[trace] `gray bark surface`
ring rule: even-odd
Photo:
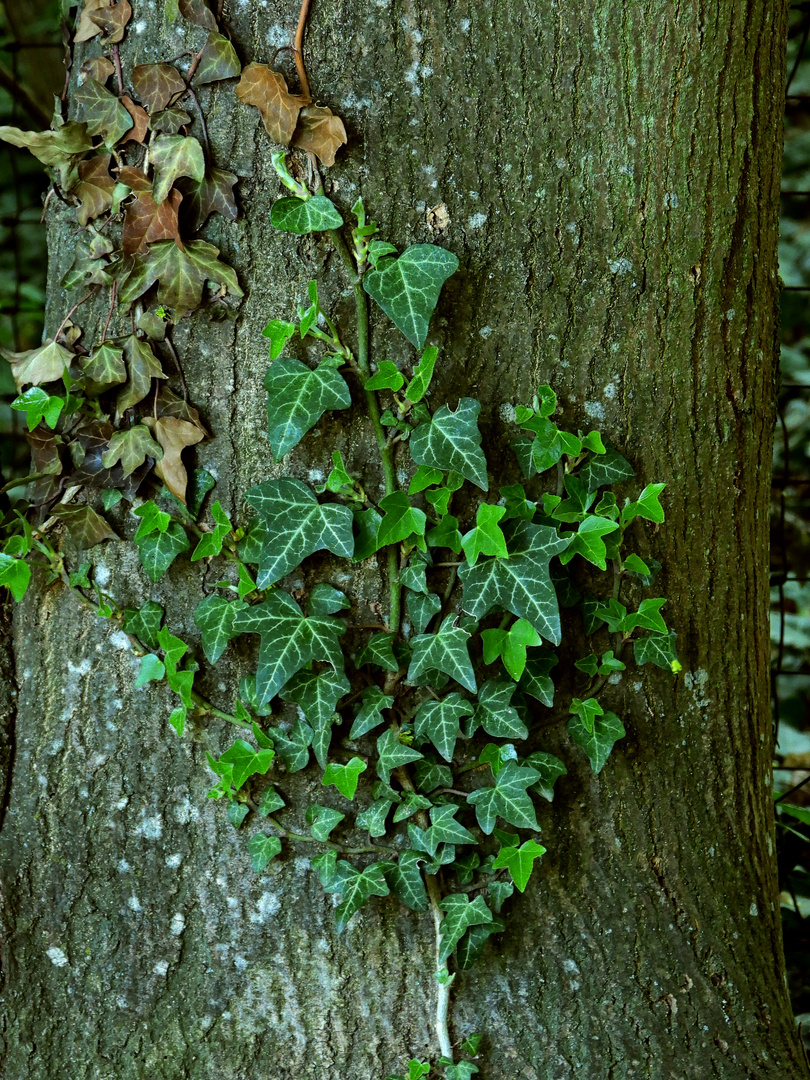
[[[677,628],[684,675],[633,669],[603,697],[629,731],[597,778],[565,734],[565,712],[548,714],[546,747],[570,767],[541,823],[548,852],[525,895],[514,900],[506,931],[473,972],[457,980],[452,1037],[484,1031],[484,1080],[685,1080],[790,1080],[808,1075],[786,996],[773,849],[766,564],[776,322],[776,236],[786,5],[758,0],[639,0],[633,3],[505,0],[499,7],[445,0],[315,0],[308,31],[308,66],[314,94],[345,117],[351,141],[326,179],[327,190],[346,212],[359,194],[393,243],[438,241],[458,254],[462,269],[446,286],[432,330],[445,358],[432,403],[479,396],[491,469],[505,456],[510,406],[527,401],[538,381],[553,383],[571,425],[600,429],[634,462],[641,483],[666,480],[667,524],[638,531],[641,550],[664,562],[668,620]],[[132,687],[138,665],[127,640],[57,587],[42,587],[19,606],[14,633],[19,701],[1,761],[13,762],[0,841],[2,864],[2,1074],[10,1080],[381,1080],[414,1056],[432,1056],[432,923],[389,900],[372,901],[337,939],[332,910],[302,852],[288,850],[259,877],[250,870],[247,827],[235,832],[220,805],[207,802],[206,748],[225,749],[232,732],[218,722],[196,722],[181,742],[168,727],[169,693]],[[265,322],[289,314],[316,276],[328,308],[349,314],[348,284],[325,239],[295,240],[270,228],[269,207],[278,190],[260,118],[224,84],[200,93],[217,165],[239,174],[240,221],[211,220],[203,233],[238,271],[247,298],[220,321],[209,308],[183,322],[175,334],[191,396],[215,436],[197,458],[218,475],[217,498],[244,521],[241,491],[272,471],[264,430]],[[202,594],[199,570],[179,561],[156,587],[141,572],[134,548],[122,540],[92,552],[120,602],[161,601],[171,630],[197,643],[192,613]],[[269,62],[294,33],[298,5],[232,3],[229,24],[243,61]],[[169,59],[204,40],[202,30],[162,22],[154,7],[135,0],[124,63]],[[370,432],[354,417],[348,428],[325,425],[292,455],[289,472],[306,479],[326,472],[335,446],[356,466],[371,454]],[[51,330],[68,306],[57,282],[72,259],[73,217],[64,207],[51,213]],[[206,683],[211,698],[229,708],[246,651],[224,659]],[[414,359],[382,317],[373,331],[374,357]],[[288,787],[300,806],[323,796],[316,769]],[[372,567],[357,583],[357,596],[373,600],[380,576]],[[451,221],[438,235],[429,210],[443,205]]]

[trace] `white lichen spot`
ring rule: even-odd
[[[583,406],[585,413],[591,418],[600,421],[604,421],[605,417],[605,411],[604,407],[600,402],[590,401],[586,401]]]
[[[516,407],[510,403],[506,402],[500,405],[499,412],[502,420],[507,423],[515,422],[516,416]]]
[[[110,635],[109,640],[110,644],[116,649],[123,651],[130,651],[132,647],[131,643],[127,635],[121,630],[117,630]]]
[[[632,262],[625,258],[621,258],[614,260],[609,260],[608,264],[610,269],[613,274],[622,275],[629,273],[633,268]]]
[[[322,470],[315,468],[311,468],[313,469],[308,470],[308,479],[313,482],[322,483],[325,478],[324,474]]]
[[[459,23],[461,31],[465,34],[469,32],[471,24],[471,20],[467,18],[462,18]]]
[[[116,1004],[119,1009],[123,1009],[127,1007],[127,998],[123,995],[117,995],[115,999]]]
[[[735,308],[729,308],[725,313],[725,317],[728,321],[732,321],[736,314]]]
[[[231,912],[236,912],[239,908],[240,899],[233,897],[227,897],[226,902],[227,906]]]
[[[493,332],[493,328],[488,325],[479,329],[479,334],[485,341],[491,336]]]
[[[311,867],[311,858],[304,856],[298,856],[293,861],[294,868],[301,873],[305,873],[309,871]]]
[[[170,933],[176,936],[181,934],[185,927],[185,917],[182,912],[178,912],[173,917],[170,924]]]
[[[673,192],[667,192],[664,196],[664,205],[665,209],[676,209],[679,204],[679,199],[677,194]]]
[[[468,218],[467,223],[468,228],[475,229],[482,227],[488,219],[488,215],[482,212],[478,212]]]
[[[147,27],[147,22],[144,20],[139,20],[134,26],[135,32],[139,35],[143,34]]]
[[[59,968],[66,966],[68,963],[68,959],[64,951],[57,947],[52,947],[47,950],[47,955],[53,964]]]
[[[238,955],[234,957],[234,964],[238,971],[244,971],[248,965],[248,961],[243,957]]]
[[[618,391],[617,387],[615,383],[610,383],[604,387],[603,392],[604,397],[609,400],[613,400],[616,398]]]
[[[103,563],[99,562],[93,569],[93,576],[95,581],[100,587],[104,587],[109,583],[111,576],[111,570]]]
[[[139,912],[143,910],[142,905],[138,897],[133,895],[127,899],[127,905],[131,910],[135,912]]]
[[[169,966],[168,961],[163,960],[156,963],[153,968],[153,973],[161,977],[166,976]]]
[[[567,163],[565,159],[560,158],[556,160],[556,167],[561,170],[567,168]]]
[[[79,664],[74,664],[70,661],[67,662],[68,672],[73,675],[84,676],[90,673],[91,667],[91,662],[89,658],[85,658]]]
[[[117,865],[117,869],[119,873],[123,874],[129,872],[131,867],[127,860],[122,858],[118,861]]]
[[[285,46],[289,44],[289,30],[285,27],[278,23],[274,23],[267,31],[266,36],[266,40],[269,45],[276,47]]]
[[[695,702],[699,708],[706,708],[710,703],[705,691],[709,676],[708,672],[705,669],[699,668],[692,672],[687,672],[684,677],[684,681],[686,686],[693,694]]]
[[[136,835],[140,835],[148,839],[159,839],[162,835],[163,826],[162,823],[162,816],[158,814],[151,817],[146,816],[145,811],[141,811],[141,820],[133,831]]]
[[[580,974],[580,970],[576,962],[572,959],[565,959],[562,963],[563,968],[566,972]]]
[[[176,822],[180,824],[186,824],[193,818],[198,817],[199,813],[198,809],[193,806],[187,795],[175,805],[173,812],[173,816]]]
[[[180,853],[175,853],[166,857],[165,864],[168,868],[177,869],[181,864],[184,856]]]
[[[757,905],[755,902],[752,902],[749,909],[749,915],[753,917],[757,917],[759,913]]]

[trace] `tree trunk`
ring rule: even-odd
[[[660,560],[684,674],[631,668],[604,698],[629,731],[597,777],[567,737],[563,709],[549,723],[545,746],[570,768],[541,824],[548,853],[498,942],[454,988],[453,1039],[485,1031],[481,1070],[486,1080],[614,1080],[637,1077],[790,1080],[808,1075],[786,998],[773,844],[769,684],[767,538],[776,328],[776,234],[787,4],[782,0],[637,0],[633,3],[505,0],[496,10],[464,0],[316,0],[308,23],[308,66],[314,94],[345,117],[350,139],[325,184],[345,212],[359,195],[393,243],[439,242],[459,255],[462,270],[447,284],[433,328],[445,338],[434,404],[466,394],[483,401],[482,429],[489,452],[508,443],[509,406],[528,401],[538,382],[552,382],[571,425],[602,430],[631,460],[642,483],[666,480],[667,524],[647,534],[645,551]],[[20,606],[14,627],[19,699],[10,738],[12,768],[2,832],[4,1075],[11,1080],[245,1080],[381,1079],[413,1056],[434,1056],[432,922],[389,899],[369,903],[338,939],[331,905],[303,856],[286,853],[258,877],[251,870],[245,835],[227,824],[221,804],[206,803],[205,749],[227,747],[228,725],[199,721],[181,742],[167,728],[170,695],[153,685],[137,691],[129,642],[58,586],[40,587]],[[348,311],[347,282],[324,237],[297,241],[270,228],[269,207],[279,191],[260,118],[224,83],[200,92],[217,165],[239,174],[240,221],[211,218],[204,234],[236,269],[247,294],[235,321],[204,309],[182,323],[175,334],[191,397],[215,436],[197,455],[218,476],[217,498],[243,521],[242,491],[272,473],[264,419],[265,321],[288,316],[317,277],[328,310]],[[128,542],[95,548],[92,559],[120,603],[162,602],[172,631],[196,641],[191,615],[201,596],[199,564],[178,561],[157,587],[147,582]],[[269,63],[295,32],[296,6],[238,1],[229,23],[242,60]],[[202,31],[161,21],[155,7],[133,0],[134,17],[121,51],[125,65],[171,58],[202,43]],[[73,213],[51,202],[51,328],[70,305],[57,284],[73,256]],[[292,456],[292,473],[306,479],[328,470],[333,443],[311,437]],[[414,358],[381,320],[373,331],[374,357]],[[371,445],[368,433],[336,428],[337,446],[359,464]],[[238,669],[207,690],[228,708]],[[318,799],[314,769],[298,785]],[[79,319],[89,332],[101,310]]]

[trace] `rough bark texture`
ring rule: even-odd
[[[786,1080],[807,1075],[786,999],[772,841],[766,546],[775,326],[775,247],[786,3],[762,0],[504,1],[496,10],[464,0],[316,0],[309,23],[309,72],[315,93],[345,116],[351,140],[326,184],[344,208],[362,191],[369,210],[396,244],[434,239],[428,209],[444,203],[451,221],[439,240],[459,255],[463,269],[447,286],[434,329],[447,349],[435,403],[466,393],[483,400],[489,449],[503,445],[510,405],[526,400],[537,380],[553,382],[572,423],[599,427],[632,459],[643,481],[667,480],[667,525],[650,536],[648,551],[661,560],[685,675],[629,672],[604,701],[624,718],[628,734],[601,775],[593,777],[565,735],[563,714],[550,721],[546,748],[563,756],[571,769],[543,823],[548,854],[526,895],[515,901],[509,931],[458,989],[453,1036],[485,1030],[486,1080],[621,1080],[639,1077]],[[247,1080],[373,1080],[432,1050],[430,924],[388,901],[374,902],[336,939],[331,908],[303,858],[284,857],[258,878],[250,870],[246,841],[205,798],[205,746],[220,746],[230,733],[211,723],[180,743],[167,728],[168,699],[160,689],[133,689],[135,662],[125,641],[58,589],[41,589],[18,612],[15,641],[20,694],[10,795],[0,841],[4,866],[4,1075],[11,1080]],[[207,234],[239,272],[248,293],[234,320],[195,314],[177,335],[192,396],[217,437],[198,456],[219,475],[219,500],[240,515],[240,492],[270,471],[264,428],[262,325],[289,311],[313,275],[338,311],[349,303],[345,282],[323,239],[294,242],[270,228],[268,207],[278,188],[257,111],[238,106],[229,84],[202,93],[217,164],[241,175],[238,223],[209,222]],[[178,565],[154,588],[123,541],[95,551],[118,597],[165,602],[171,627],[192,637],[200,571]],[[268,62],[293,33],[298,5],[237,3],[229,21],[243,60]],[[133,0],[134,18],[124,51],[126,63],[170,58],[202,41],[202,31],[162,23],[153,6]],[[327,470],[333,440],[309,438],[291,467],[305,478]],[[51,218],[54,283],[72,258],[69,213]],[[368,433],[356,425],[334,437],[355,462],[369,453]],[[376,357],[406,354],[382,325],[374,333]],[[208,688],[227,705],[236,670]],[[57,324],[66,302],[54,284],[50,323]]]

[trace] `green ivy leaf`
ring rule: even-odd
[[[417,738],[428,738],[442,757],[448,762],[452,762],[456,743],[460,730],[460,721],[462,717],[472,715],[473,705],[458,693],[450,693],[445,698],[438,700],[429,699],[421,705],[414,718],[414,732]]]
[[[386,869],[385,876],[392,893],[410,909],[419,912],[425,912],[428,907],[428,899],[422,874],[419,868],[419,863],[425,860],[421,853],[411,850],[405,850],[400,854],[396,864],[390,864],[390,868]]]
[[[190,177],[199,182],[203,181],[205,174],[205,161],[202,146],[195,137],[179,135],[161,135],[153,139],[150,145],[150,160],[154,173],[152,196],[156,204],[162,204],[168,197],[169,193],[178,177]]]
[[[176,732],[181,739],[184,733],[185,722],[187,717],[188,709],[186,705],[182,704],[173,710],[169,717],[169,722]]]
[[[345,595],[328,583],[323,582],[315,585],[310,593],[307,608],[308,615],[329,615],[345,609],[351,608],[351,603]]]
[[[374,633],[356,657],[355,665],[358,669],[367,664],[372,664],[386,671],[397,672],[400,666],[394,655],[393,646],[395,635],[388,633]]]
[[[352,404],[349,388],[332,363],[324,361],[314,370],[299,361],[282,357],[274,362],[267,372],[264,382],[268,395],[267,410],[269,443],[277,461],[297,445],[308,431],[318,422],[326,411],[347,408]]]
[[[294,334],[297,328],[296,324],[278,320],[270,320],[262,331],[262,335],[270,339],[270,360],[273,361],[280,356],[289,340]]]
[[[618,523],[606,518],[589,515],[582,520],[576,533],[571,536],[568,549],[560,555],[560,561],[562,565],[566,565],[578,554],[601,570],[606,570],[606,563],[607,551],[602,536],[614,532],[619,528]]]
[[[466,970],[470,968],[480,956],[489,937],[504,930],[506,925],[500,920],[494,919],[489,923],[473,926],[467,930],[458,945],[456,953],[459,969]],[[445,1078],[456,1077],[465,1079],[479,1070],[472,1063],[463,1061],[453,1066],[449,1066],[445,1074]]]
[[[596,492],[599,487],[608,487],[635,476],[635,471],[626,459],[612,447],[608,445],[605,454],[590,460],[579,470],[579,478],[586,485],[588,492]]]
[[[426,339],[430,320],[437,304],[443,283],[458,269],[458,259],[450,252],[433,245],[412,245],[397,259],[386,259],[382,269],[373,270],[363,277],[363,286],[366,292],[384,311],[408,340],[418,348],[422,348]]]
[[[434,806],[430,811],[430,826],[423,835],[428,838],[430,849],[429,853],[432,857],[438,848],[439,843],[460,844],[477,844],[476,836],[454,819],[460,809],[458,805],[449,804],[440,806]]]
[[[646,485],[637,501],[628,503],[621,512],[621,523],[623,528],[637,516],[661,524],[665,518],[664,512],[659,501],[659,497],[666,485],[660,483]]]
[[[420,465],[417,470],[409,485],[408,492],[409,495],[416,494],[424,490],[429,486],[438,484],[442,481],[444,474],[439,470],[428,466]]]
[[[459,554],[462,549],[462,538],[458,526],[458,521],[453,515],[446,515],[438,526],[427,533],[426,538],[429,545],[436,548],[448,548],[455,554]]]
[[[452,893],[439,902],[439,906],[446,914],[440,925],[438,960],[440,964],[449,957],[464,933],[472,926],[492,922],[492,914],[482,896],[478,895],[472,903],[466,894]]]
[[[387,695],[377,686],[371,686],[364,690],[361,697],[362,704],[356,715],[349,734],[349,740],[358,739],[387,720],[382,715],[381,709],[390,709],[394,702],[393,696]]]
[[[514,684],[496,680],[488,680],[480,689],[469,734],[473,733],[480,725],[486,733],[495,738],[506,738],[527,739],[528,731],[517,712],[510,702],[516,688]]]
[[[165,532],[152,533],[137,542],[140,560],[152,582],[158,582],[171,564],[180,553],[187,550],[190,546],[185,530],[178,523],[171,523],[167,527]]]
[[[246,804],[235,801],[230,801],[227,810],[227,818],[229,822],[234,828],[238,829],[249,812],[249,808]]]
[[[434,415],[430,421],[417,427],[410,440],[411,454],[415,463],[446,471],[457,472],[483,490],[488,491],[486,460],[481,448],[481,436],[477,422],[481,407],[479,402],[470,398],[462,398],[454,412],[445,404]]]
[[[332,830],[345,818],[345,814],[331,808],[316,804],[311,804],[307,809],[305,817],[311,833],[314,838],[322,842],[328,841]]]
[[[414,592],[425,594],[429,593],[426,576],[426,570],[431,564],[430,556],[425,553],[414,551],[411,556],[407,565],[400,570],[400,580],[401,584]]]
[[[379,864],[373,864],[361,872],[356,870],[347,863],[341,860],[348,869],[344,870],[345,876],[338,890],[343,898],[341,903],[336,910],[336,924],[338,933],[342,933],[352,916],[373,896],[389,896],[389,889],[382,870]]]
[[[127,634],[135,635],[148,649],[156,649],[160,647],[158,634],[165,610],[156,601],[146,601],[139,610],[126,608],[124,612],[123,629]]]
[[[336,671],[342,671],[343,656],[339,641],[340,635],[345,632],[345,625],[338,620],[326,617],[305,618],[300,608],[288,594],[280,590],[274,590],[263,602],[240,611],[235,615],[233,628],[236,633],[258,633],[261,637],[258,668],[256,676],[257,695],[262,702],[269,701],[300,670],[315,659],[330,662]]]
[[[257,811],[261,817],[265,818],[270,815],[281,809],[285,806],[284,800],[273,785],[269,785],[263,793],[257,807]]]
[[[162,661],[154,654],[147,654],[141,658],[141,663],[138,675],[134,685],[137,687],[141,687],[152,681],[158,681],[162,680],[165,674],[165,667]]]
[[[343,224],[343,219],[331,200],[320,194],[305,200],[294,197],[282,197],[273,204],[271,211],[271,222],[275,228],[300,235],[340,228]]]
[[[502,907],[504,902],[514,894],[514,884],[510,881],[505,881],[497,880],[489,883],[488,888],[493,908],[496,913],[500,913]]]
[[[235,77],[241,73],[241,65],[234,48],[230,41],[212,28],[208,39],[203,49],[194,79],[196,85],[202,85]]]
[[[22,559],[18,559],[6,554],[0,554],[0,584],[8,588],[14,600],[18,602],[22,600],[30,582],[31,574],[30,568]]]
[[[582,700],[575,697],[570,702],[569,712],[579,717],[585,729],[589,732],[593,731],[596,718],[604,713],[604,710],[600,703],[593,697]]]
[[[519,891],[524,892],[533,869],[533,865],[535,860],[545,854],[547,849],[531,838],[518,847],[501,847],[499,852],[493,864],[493,869],[506,868]]]
[[[304,558],[316,551],[326,549],[343,558],[351,558],[353,551],[352,514],[348,507],[332,504],[321,505],[306,485],[289,477],[276,480],[269,480],[247,491],[245,497],[247,502],[255,508],[261,520],[261,526],[257,538],[260,544],[258,582],[260,589],[273,584],[299,565]]]
[[[202,301],[202,290],[207,280],[214,281],[238,298],[243,295],[234,270],[219,260],[219,249],[201,240],[187,242],[183,251],[171,240],[150,243],[147,252],[136,257],[134,267],[121,288],[118,300],[123,304],[131,303],[158,282],[158,303],[182,312],[195,310]]]
[[[217,764],[224,765],[231,767],[231,781],[238,791],[252,775],[264,775],[269,769],[275,756],[275,751],[269,748],[257,749],[243,739],[238,738],[228,750],[217,759]]]
[[[553,801],[553,788],[556,781],[561,775],[567,775],[567,769],[561,760],[552,754],[540,751],[535,751],[524,760],[523,764],[535,770],[538,774],[538,780],[528,789],[544,797],[549,802]]]
[[[533,519],[537,504],[528,500],[522,484],[501,486],[499,490],[500,494],[504,500],[505,519],[519,518],[529,520]]]
[[[87,132],[93,136],[101,136],[105,146],[112,148],[134,124],[133,118],[114,94],[110,93],[101,83],[92,78],[87,80],[75,90],[74,97],[83,109],[82,119],[87,125]]]
[[[665,598],[649,598],[641,601],[637,612],[627,614],[623,622],[621,629],[627,633],[631,633],[636,628],[646,629],[658,634],[666,634],[668,629],[664,620],[660,613],[660,609],[668,602]]]
[[[286,733],[277,728],[272,729],[270,733],[276,751],[286,765],[289,772],[293,773],[303,769],[309,764],[309,748],[312,742],[313,732],[311,727],[304,720],[298,719],[290,732]]]
[[[431,382],[437,357],[439,351],[437,347],[431,346],[424,350],[422,357],[414,370],[413,376],[407,386],[405,397],[413,403],[420,402],[427,392]]]
[[[211,508],[211,514],[215,523],[214,530],[203,535],[191,556],[191,562],[221,554],[224,539],[232,532],[232,526],[230,520],[217,500]]]
[[[538,781],[538,773],[534,769],[519,765],[513,760],[509,760],[503,767],[495,778],[495,786],[477,789],[468,796],[467,801],[474,806],[479,826],[486,835],[491,835],[498,815],[514,827],[538,830],[533,802],[526,789]]]
[[[252,868],[257,873],[261,873],[273,858],[280,854],[282,847],[280,838],[257,832],[250,840],[248,844],[248,849],[251,855]]]
[[[393,819],[394,823],[406,820],[414,814],[424,809],[430,809],[431,805],[431,800],[414,792],[407,792],[405,797],[395,811]]]
[[[187,490],[187,508],[192,520],[196,520],[200,512],[206,494],[216,486],[216,480],[212,474],[206,470],[197,468],[192,470],[191,477]]]
[[[105,469],[112,469],[118,462],[123,471],[123,478],[129,477],[149,456],[156,462],[160,462],[165,454],[162,447],[154,441],[148,428],[143,424],[136,424],[131,428],[115,432],[110,439],[108,449],[101,454],[101,462]]]
[[[518,520],[512,528],[510,543],[511,552],[508,559],[497,558],[472,566],[462,566],[458,572],[464,586],[464,609],[478,619],[482,617],[497,605],[527,621],[552,644],[560,644],[561,628],[557,597],[549,575],[549,561],[565,550],[569,542],[568,538],[561,538],[553,528]]]
[[[589,730],[581,716],[575,716],[568,722],[567,729],[572,738],[586,753],[590,761],[594,773],[598,774],[603,767],[615,743],[627,734],[620,719],[613,712],[607,712],[595,719],[593,730]]]
[[[462,545],[468,564],[475,565],[480,554],[508,558],[506,540],[498,523],[506,513],[506,507],[483,503],[479,505],[476,516],[476,525],[462,537]]]
[[[624,558],[623,563],[623,569],[645,578],[651,574],[651,567],[635,553],[631,553]]]
[[[414,631],[418,634],[423,634],[433,617],[440,612],[442,605],[441,599],[437,594],[431,593],[426,595],[408,590],[406,594],[406,607],[408,616],[413,626]]]
[[[388,360],[383,360],[379,363],[377,372],[365,382],[365,389],[375,391],[387,389],[396,392],[405,384],[405,378],[393,362]]]
[[[650,663],[676,674],[682,669],[677,657],[676,644],[677,634],[673,632],[665,634],[653,634],[633,640],[634,657],[636,662],[639,666]]]
[[[401,766],[421,759],[423,755],[419,752],[401,742],[394,730],[389,729],[377,739],[377,744],[378,759],[376,769],[378,775],[385,784],[390,784],[390,775],[393,770]]]
[[[157,531],[166,532],[172,519],[169,514],[160,510],[156,504],[151,500],[143,503],[133,511],[134,516],[140,518],[140,523],[134,537],[134,541],[137,545],[147,536]]]
[[[412,506],[408,497],[404,492],[398,491],[390,494],[381,499],[379,505],[384,512],[377,536],[377,544],[379,548],[404,541],[413,535],[424,536],[427,519],[424,511]]]
[[[282,698],[286,701],[292,701],[300,706],[306,719],[313,728],[312,746],[317,760],[321,768],[325,768],[337,702],[352,688],[342,671],[334,669],[330,671],[318,673],[310,670],[300,671],[290,679],[281,692]]]
[[[11,408],[15,410],[25,412],[28,430],[33,431],[43,419],[50,429],[54,429],[65,404],[65,400],[57,396],[50,396],[39,387],[32,387],[11,402]]]
[[[439,787],[447,787],[453,785],[453,774],[449,766],[439,764],[431,757],[426,757],[416,763],[414,771],[416,786],[421,790],[429,793]]]
[[[217,595],[206,597],[198,606],[194,613],[194,621],[201,632],[203,650],[210,664],[215,665],[230,642],[237,634],[232,627],[237,612],[245,607],[244,602],[238,601],[232,603]]]
[[[499,655],[509,675],[516,681],[520,680],[527,665],[527,648],[541,644],[540,636],[526,620],[518,619],[509,630],[491,629],[482,631],[482,639],[485,664],[492,664]]]
[[[452,615],[447,616],[436,633],[416,636],[412,641],[413,656],[407,674],[407,681],[412,682],[431,669],[444,672],[474,694],[477,688],[474,672],[468,650],[469,632],[453,624],[456,616]]]
[[[376,509],[372,507],[366,510],[354,512],[354,520],[358,527],[359,531],[355,541],[355,548],[353,556],[353,562],[360,562],[368,558],[378,550],[377,538],[381,517]]]
[[[346,765],[328,761],[321,783],[325,786],[333,785],[349,800],[353,800],[358,784],[360,774],[367,769],[367,763],[356,757],[352,757]]]
[[[356,817],[356,824],[358,828],[367,829],[371,838],[377,838],[386,834],[386,818],[392,804],[388,799],[378,799]]]

